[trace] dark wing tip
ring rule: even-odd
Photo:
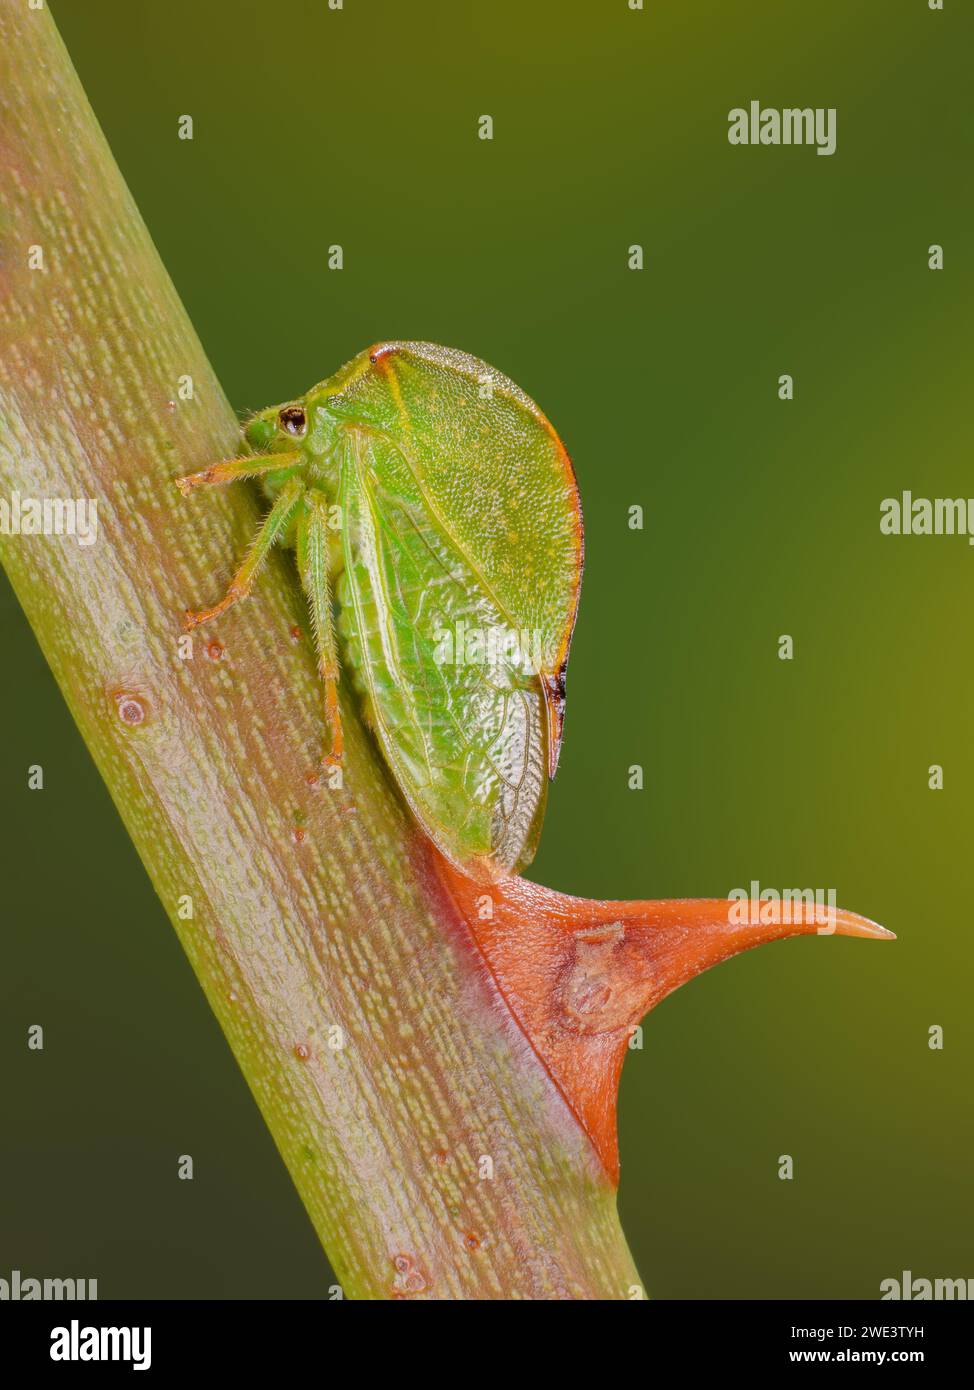
[[[548,730],[548,772],[549,780],[553,780],[557,770],[563,734],[566,703],[566,681],[567,659],[557,673],[541,673],[541,680],[546,709]]]

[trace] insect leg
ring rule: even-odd
[[[184,626],[187,631],[226,611],[235,601],[249,593],[255,579],[271,548],[285,530],[301,497],[303,485],[299,479],[294,479],[285,484],[263,521],[253,542],[221,601],[211,608],[197,611],[187,609]]]
[[[323,761],[338,765],[343,758],[344,738],[337,692],[339,668],[331,599],[329,543],[327,521],[328,499],[313,490],[308,492],[308,510],[299,518],[297,556],[299,570],[310,608],[318,660],[318,670],[323,683],[326,716],[331,730],[331,749]]]
[[[297,451],[258,457],[244,457],[227,460],[211,465],[199,472],[181,477],[176,480],[176,485],[185,496],[197,487],[223,484],[272,472],[285,470],[302,462],[302,455]]]

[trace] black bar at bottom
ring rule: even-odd
[[[345,1377],[358,1359],[371,1376],[377,1371],[376,1352],[382,1345],[395,1372],[436,1379],[459,1349],[448,1342],[436,1351],[437,1324],[426,1326],[423,1312],[393,1313],[386,1343],[348,1341],[364,1327],[357,1319],[378,1314],[347,1302],[104,1301],[96,1302],[0,1302],[0,1329],[6,1366],[19,1364],[21,1383],[30,1384],[29,1376],[47,1371],[66,1382],[79,1373],[152,1375],[165,1379],[194,1372],[246,1373],[249,1377],[305,1367],[327,1377],[337,1353]],[[610,1364],[629,1343],[642,1365],[659,1367],[661,1355],[687,1371],[710,1370],[744,1373],[756,1368],[780,1371],[799,1366],[953,1367],[970,1345],[971,1320],[967,1302],[926,1302],[644,1301],[641,1306],[612,1310],[610,1323],[586,1330],[585,1322],[538,1326],[548,1364],[576,1356],[582,1345]],[[491,1311],[488,1328],[499,1374],[507,1377],[518,1368],[504,1356],[517,1356]],[[421,1325],[424,1344],[417,1350],[410,1345],[410,1330]],[[456,1364],[451,1379],[464,1369]]]

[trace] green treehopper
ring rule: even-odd
[[[330,737],[325,762],[340,763],[344,744],[337,692],[340,664],[350,672],[363,702],[364,713],[401,793],[430,838],[451,861],[477,877],[517,872],[531,861],[540,835],[548,782],[557,769],[565,709],[565,673],[579,595],[583,556],[582,518],[573,465],[544,414],[514,383],[470,355],[423,342],[387,342],[370,347],[301,398],[256,414],[243,430],[250,452],[178,480],[181,490],[259,477],[271,507],[221,602],[185,616],[188,629],[216,616],[248,593],[272,545],[293,547],[310,610]]]

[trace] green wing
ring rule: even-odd
[[[485,589],[482,573],[434,516],[400,450],[383,435],[352,431],[343,452],[341,483],[345,569],[337,589],[344,656],[362,692],[381,750],[415,815],[444,854],[465,867],[483,858],[507,873],[519,869],[532,859],[543,818],[548,772],[548,724],[537,655],[526,641],[516,648],[508,616]]]
[[[375,345],[307,395],[340,461],[345,516],[345,636],[386,757],[412,809],[441,849],[459,864],[484,856],[505,872],[529,863],[538,841],[548,779],[556,773],[564,710],[564,681],[582,570],[582,520],[574,474],[565,449],[544,414],[515,384],[475,357],[427,343],[393,342]],[[492,652],[478,660],[462,635],[471,632],[500,637]],[[453,634],[452,660],[443,660],[443,634]],[[505,645],[520,640],[520,650],[505,655]]]

